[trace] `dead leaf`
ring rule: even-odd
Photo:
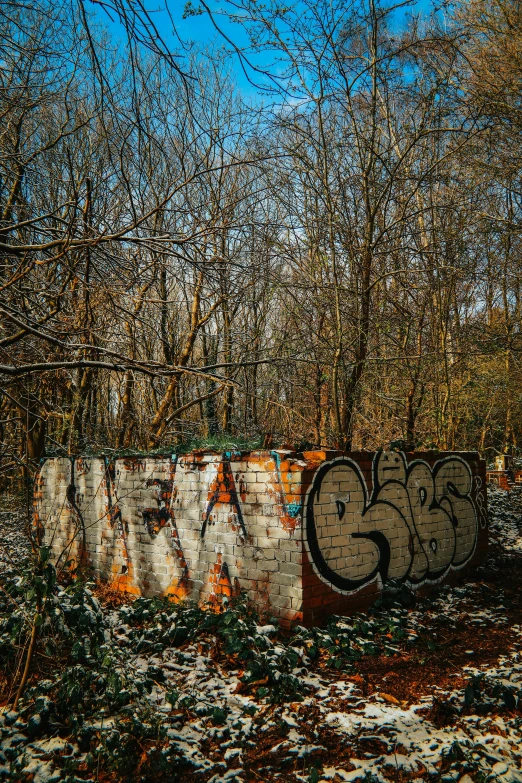
[[[379,695],[387,702],[393,704],[399,705],[400,703],[398,699],[391,695],[383,692],[382,691]]]

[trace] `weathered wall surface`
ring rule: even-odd
[[[125,457],[112,462],[103,458],[49,458],[43,462],[35,486],[35,523],[43,542],[51,546],[57,562],[87,560],[97,577],[125,591],[147,595],[167,595],[216,602],[243,589],[286,622],[314,622],[326,614],[350,612],[374,600],[386,579],[401,580],[418,589],[450,578],[483,557],[487,548],[487,519],[484,464],[475,453],[405,454],[398,452],[359,453],[274,451],[243,453],[194,453],[179,457]]]

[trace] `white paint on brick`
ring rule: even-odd
[[[278,458],[266,452],[227,457],[215,454],[192,454],[178,459],[165,457],[123,458],[116,460],[111,474],[106,460],[99,458],[50,458],[43,463],[36,487],[35,511],[55,557],[80,559],[85,537],[85,554],[97,577],[138,593],[186,595],[199,601],[212,600],[229,584],[233,591],[238,583],[282,618],[293,619],[307,602],[304,575],[310,558],[319,577],[333,592],[350,593],[327,580],[317,567],[307,536],[311,513],[321,554],[326,565],[343,579],[365,584],[369,579],[377,582],[383,543],[358,535],[383,534],[391,549],[387,576],[421,582],[427,573],[443,568],[460,568],[473,553],[477,538],[476,512],[470,494],[472,474],[464,459],[450,454],[433,467],[420,460],[408,468],[402,454],[387,472],[383,454],[374,463],[374,480],[379,490],[371,499],[356,465],[345,458],[333,460],[319,487],[311,487],[304,510],[299,506],[309,487],[300,485],[303,468],[311,476],[311,463],[280,452]],[[450,512],[458,518],[458,536],[450,519]],[[447,487],[458,488],[453,496]],[[387,457],[396,460],[395,451]],[[322,464],[315,457],[319,472]],[[72,475],[75,489],[71,496]]]

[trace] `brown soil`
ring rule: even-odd
[[[430,650],[427,644],[417,644],[411,652],[405,650],[396,656],[366,656],[356,663],[357,674],[362,678],[361,689],[365,696],[378,690],[392,696],[400,702],[413,703],[423,696],[436,693],[437,689],[452,690],[462,686],[469,679],[463,669],[467,666],[481,667],[495,664],[500,656],[509,653],[513,642],[512,625],[522,624],[522,603],[519,586],[522,582],[522,558],[511,556],[502,559],[500,568],[482,568],[467,581],[478,586],[475,596],[467,602],[470,610],[503,606],[502,612],[508,619],[508,625],[499,625],[489,621],[480,627],[469,624],[466,612],[462,612],[457,619],[456,627],[450,629],[444,626],[444,618],[435,615],[429,637],[435,649]]]

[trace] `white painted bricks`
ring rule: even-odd
[[[145,595],[168,595],[215,603],[242,588],[274,614],[289,622],[345,606],[342,600],[370,582],[377,589],[383,576],[404,579],[416,585],[461,567],[471,559],[486,523],[476,510],[485,506],[485,495],[477,505],[472,482],[479,466],[478,456],[472,456],[470,464],[460,455],[446,455],[430,463],[383,451],[373,457],[372,492],[358,465],[348,454],[326,462],[324,452],[293,456],[282,451],[244,454],[193,454],[181,457],[131,457],[117,459],[112,466],[103,458],[50,458],[43,462],[35,487],[35,522],[56,558],[88,562],[96,577],[124,590]],[[371,455],[362,455],[361,464],[372,466]]]

